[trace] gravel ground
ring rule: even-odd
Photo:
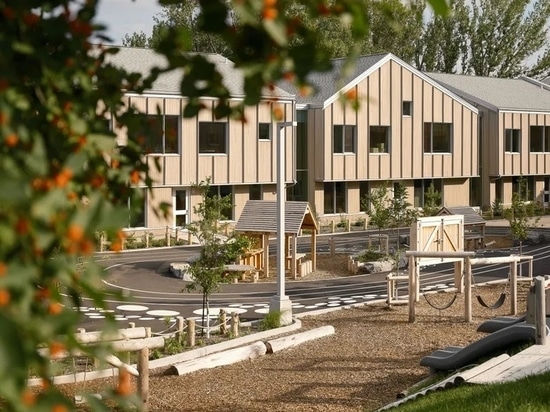
[[[396,395],[428,376],[428,369],[419,365],[420,359],[435,350],[450,345],[464,346],[484,336],[475,330],[483,320],[509,314],[509,296],[503,307],[492,311],[479,306],[474,298],[473,323],[465,323],[463,300],[459,298],[448,310],[440,311],[433,309],[422,298],[416,308],[416,323],[408,323],[408,306],[401,306],[388,309],[382,303],[332,312],[322,315],[302,318],[303,330],[329,325],[335,328],[334,335],[305,343],[296,347],[256,359],[218,368],[199,371],[183,376],[167,376],[160,370],[153,371],[150,381],[150,411],[160,412],[171,411],[331,411],[372,411],[396,399]],[[65,386],[65,390],[70,393],[75,390],[97,391],[103,386],[114,383],[107,380]],[[503,290],[503,285],[477,288],[486,302],[495,301]],[[337,276],[342,264],[331,257],[330,269],[323,263],[315,276]],[[520,288],[519,313],[525,310],[525,288]],[[431,299],[449,300],[450,294],[439,293]]]

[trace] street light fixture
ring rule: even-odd
[[[284,128],[297,126],[297,122],[279,122],[276,124],[278,141],[277,150],[277,294],[270,299],[270,312],[279,312],[281,315],[280,321],[283,326],[292,323],[292,304],[285,292],[285,257],[286,253],[285,246],[285,238],[286,234],[285,225],[285,203],[286,199],[285,186],[285,161],[286,157],[285,146]]]

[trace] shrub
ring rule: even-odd
[[[274,311],[266,314],[266,315],[261,321],[259,326],[260,330],[266,330],[279,328],[281,325],[281,312],[279,311]]]

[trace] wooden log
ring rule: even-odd
[[[142,402],[142,411],[147,412],[149,404],[149,348],[144,348],[140,350],[137,364],[139,372],[138,383],[138,393],[141,398]]]
[[[198,370],[212,368],[231,364],[247,360],[251,360],[266,354],[267,349],[265,344],[262,342],[256,342],[251,345],[209,355],[205,357],[184,362],[175,364],[170,367],[167,372],[169,374],[178,375],[182,375],[193,372]]]
[[[140,375],[139,371],[135,368],[127,363],[122,362],[118,357],[109,354],[104,357],[105,362],[119,369],[123,369],[125,370],[133,376],[137,376],[136,377]]]
[[[127,340],[145,338],[147,337],[147,331],[145,327],[131,327],[126,329],[120,329],[116,331],[112,332],[106,332],[100,331],[79,333],[75,334],[75,338],[79,343],[86,344],[110,341]]]
[[[296,334],[275,339],[264,342],[267,349],[267,353],[274,353],[290,347],[296,346],[303,343],[311,340],[318,339],[324,337],[329,336],[335,333],[334,326],[328,325],[314,329],[306,331]]]
[[[231,315],[231,333],[234,338],[239,336],[239,325],[240,321],[239,320],[239,316],[237,313],[233,312]]]
[[[535,319],[536,335],[536,339],[535,343],[538,345],[545,345],[547,340],[546,310],[545,297],[545,282],[543,277],[537,276],[535,279]]]

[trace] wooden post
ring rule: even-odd
[[[510,263],[510,280],[511,302],[511,306],[510,310],[512,315],[517,315],[517,261],[515,261]]]
[[[139,373],[138,380],[138,393],[141,398],[143,406],[142,411],[147,412],[149,404],[149,348],[145,347],[139,351],[139,354],[137,368]]]
[[[221,335],[225,335],[227,331],[226,325],[227,319],[225,310],[221,309],[220,309],[219,313],[220,319],[220,333]]]
[[[409,256],[409,323],[415,323],[415,318],[416,286],[416,268],[417,262],[415,256]]]
[[[471,261],[469,257],[465,257],[464,262],[464,289],[465,301],[464,299],[465,305],[465,322],[472,322],[472,296],[471,292],[472,280],[472,266]]]
[[[231,333],[233,337],[238,337],[239,335],[239,317],[237,313],[233,312],[231,315]]]
[[[454,275],[455,287],[457,288],[457,292],[461,294],[462,292],[463,294],[464,286],[463,274],[464,272],[464,264],[463,260],[458,261],[454,262]]]
[[[195,319],[187,319],[187,346],[191,348],[195,346]]]
[[[171,242],[169,228],[167,225],[165,231],[166,246],[170,246],[170,240]]]
[[[188,233],[188,239],[187,241],[188,245],[192,245],[192,234],[189,230],[187,233]]]
[[[262,241],[264,252],[263,267],[264,275],[267,279],[268,278],[270,277],[269,268],[269,235],[268,233],[264,233],[263,235],[262,233]]]
[[[332,221],[331,224],[331,233],[334,233],[335,231],[335,221]]]
[[[352,231],[351,230],[351,219],[348,218],[346,222],[347,233],[348,232]]]
[[[536,311],[535,309],[536,344],[541,345],[546,345],[546,314],[545,291],[545,281],[543,277],[537,276],[535,279],[535,294],[536,298],[535,301]]]
[[[296,253],[297,255],[297,238],[295,234],[293,234],[292,237],[292,257],[291,262],[290,269],[292,276],[292,277],[295,281],[297,277]]]
[[[317,254],[316,249],[317,239],[316,234],[316,230],[314,229],[312,230],[311,239],[311,246],[312,266],[312,270],[316,272],[317,264],[317,260],[316,256]]]
[[[178,316],[176,317],[177,321],[177,328],[176,337],[178,341],[178,342],[182,342],[183,338],[183,334],[184,324],[185,324],[183,316]]]

